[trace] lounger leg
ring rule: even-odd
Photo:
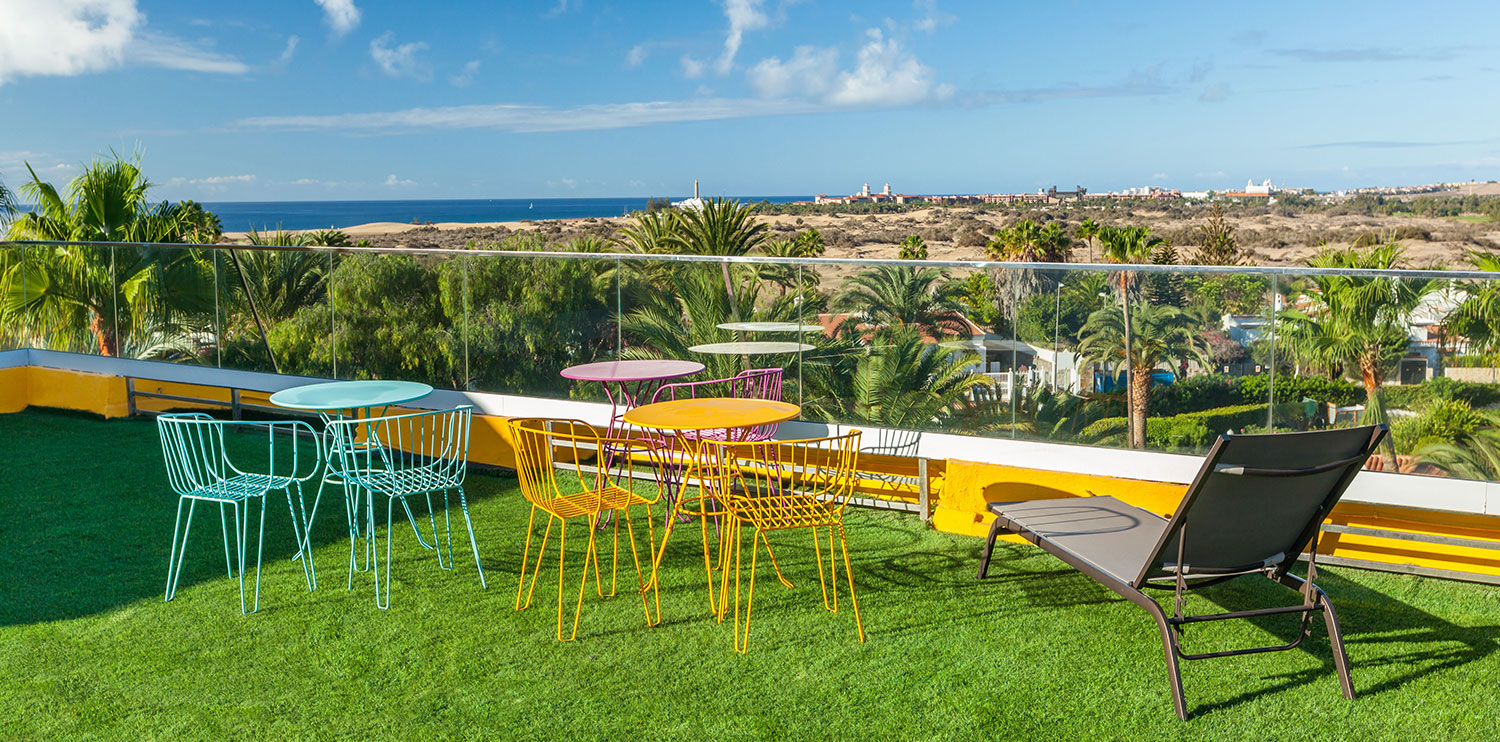
[[[1322,603],[1326,628],[1329,635],[1334,661],[1341,685],[1342,693],[1346,699],[1353,700],[1356,694],[1352,684],[1348,663],[1348,658],[1343,644],[1341,632],[1333,606],[1322,591],[1314,586]]]
[[[978,568],[977,579],[985,579],[987,576],[987,571],[996,539],[1003,528],[1001,519],[997,516],[994,520],[987,536],[985,545]]]
[[[1175,711],[1179,719],[1187,720],[1186,705],[1176,648],[1176,636],[1168,622],[1166,614],[1154,600],[1147,599],[1142,606],[1154,617],[1161,635]]]

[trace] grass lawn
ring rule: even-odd
[[[748,656],[731,652],[731,625],[715,623],[707,609],[696,527],[676,533],[663,568],[663,626],[648,628],[633,590],[605,600],[588,594],[578,642],[555,642],[555,571],[544,575],[531,611],[512,611],[527,509],[511,476],[471,475],[468,490],[490,589],[481,591],[472,561],[455,536],[456,571],[444,573],[398,524],[391,610],[375,609],[371,575],[359,574],[348,592],[341,508],[325,501],[315,536],[321,586],[307,593],[282,502],[271,501],[260,613],[241,616],[236,584],[224,575],[216,518],[200,515],[175,602],[161,602],[176,501],[166,486],[154,424],[147,420],[103,421],[58,413],[0,414],[0,437],[8,447],[0,479],[0,739],[210,739],[983,739],[1495,739],[1500,725],[1500,590],[1488,586],[1330,568],[1320,580],[1341,611],[1359,699],[1347,702],[1340,693],[1320,621],[1305,650],[1184,664],[1191,721],[1179,722],[1172,712],[1156,628],[1145,613],[1029,546],[1001,546],[987,582],[974,579],[980,541],[926,530],[910,515],[850,509],[848,534],[869,643],[857,642],[852,613],[823,611],[807,537],[778,540],[778,554],[796,590],[761,581]],[[1196,628],[1186,636],[1189,652],[1286,640],[1296,620],[1283,616]],[[1190,608],[1278,604],[1292,594],[1255,577],[1211,589]],[[233,449],[252,452],[263,438],[239,435]]]

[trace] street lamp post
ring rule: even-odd
[[[1060,293],[1063,286],[1063,282],[1059,281],[1055,289],[1056,301],[1054,317],[1055,322],[1054,337],[1053,380],[1052,387],[1055,393],[1058,388],[1058,367],[1060,363],[1060,353],[1059,348],[1060,342]]]

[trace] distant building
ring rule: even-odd
[[[1252,180],[1248,180],[1244,190],[1240,191],[1227,191],[1224,195],[1226,198],[1253,199],[1263,198],[1268,199],[1272,197],[1274,189],[1270,180],[1266,178],[1261,185],[1255,185]]]
[[[671,203],[674,208],[700,210],[704,207],[705,202],[700,196],[699,185],[699,181],[695,179],[693,189],[693,197],[685,200]]]
[[[925,197],[918,195],[894,193],[890,184],[886,183],[880,192],[872,192],[869,183],[865,183],[858,193],[847,196],[829,196],[825,194],[816,194],[813,203],[818,204],[888,203],[895,203],[899,204],[920,202],[927,201]]]

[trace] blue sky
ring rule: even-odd
[[[63,183],[98,151],[140,152],[160,197],[214,201],[682,195],[700,178],[707,194],[843,194],[867,182],[910,193],[1004,192],[1080,184],[1097,191],[1144,185],[1197,189],[1242,185],[1247,178],[1322,189],[1500,177],[1499,4],[1492,2],[958,2],[954,0],[607,2],[600,0],[384,2],[369,0],[266,0],[254,4],[124,0],[4,0],[0,15],[0,178],[13,187],[26,178],[23,160],[47,180]]]

